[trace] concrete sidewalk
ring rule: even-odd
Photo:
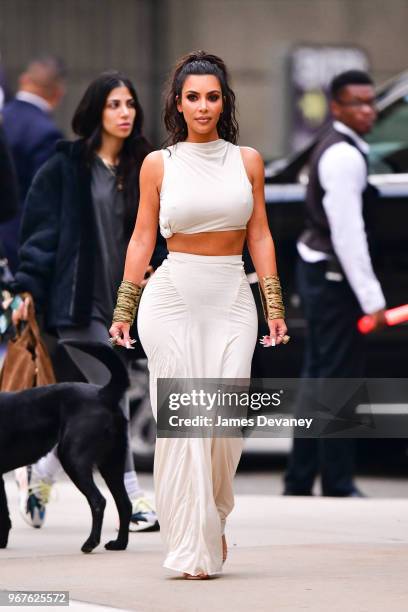
[[[72,601],[70,610],[96,610],[100,606],[145,612],[215,612],[290,611],[309,610],[313,612],[406,612],[408,608],[408,501],[397,499],[352,499],[306,498],[243,495],[237,496],[235,509],[228,523],[229,557],[222,577],[206,581],[186,581],[161,568],[162,548],[159,534],[131,534],[128,551],[116,553],[105,551],[102,545],[91,555],[81,554],[80,547],[90,530],[90,514],[86,501],[69,481],[58,484],[58,498],[50,503],[46,526],[36,531],[24,523],[17,512],[17,493],[15,483],[8,477],[6,484],[13,523],[8,549],[0,551],[0,590],[68,590]],[[104,489],[108,502],[103,532],[103,543],[115,536],[116,512],[110,494]]]

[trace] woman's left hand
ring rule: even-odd
[[[283,339],[287,332],[287,327],[285,323],[284,319],[274,319],[272,320],[268,320],[269,329],[270,333],[269,336],[264,336],[262,344],[267,347],[268,346],[274,346],[278,345],[282,343]]]

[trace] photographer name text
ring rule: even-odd
[[[243,418],[223,417],[218,415],[216,419],[208,416],[198,415],[194,417],[187,418],[176,415],[172,415],[169,419],[169,425],[173,427],[256,427],[275,427],[279,428],[284,427],[301,427],[309,429],[313,421],[313,418],[300,418],[268,417],[264,415],[257,415],[256,418],[250,417]]]

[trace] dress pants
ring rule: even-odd
[[[139,337],[148,358],[151,400],[154,416],[157,417],[157,378],[216,378],[249,379],[252,358],[257,336],[257,315],[254,300],[243,267],[241,256],[202,256],[171,252],[149,281],[142,295],[138,315],[138,327]],[[164,567],[193,575],[219,573],[222,568],[222,537],[226,519],[234,504],[232,483],[242,450],[242,438],[159,438],[156,443],[154,471],[156,505],[166,554]]]
[[[308,263],[299,258],[297,270],[298,285],[307,324],[306,351],[302,377],[307,378],[361,378],[364,374],[364,350],[363,339],[356,326],[361,310],[354,294],[343,275],[343,280],[329,280],[326,275],[327,262]],[[346,438],[317,439],[307,438],[294,438],[285,479],[285,490],[286,494],[311,495],[315,478],[320,471],[321,476],[322,494],[326,496],[346,496],[356,490],[353,479],[355,440]],[[310,399],[305,385],[298,398],[299,410],[304,413]]]

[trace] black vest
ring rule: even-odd
[[[335,257],[331,236],[330,228],[327,216],[323,206],[323,198],[326,193],[320,183],[318,172],[318,165],[321,157],[326,150],[333,145],[340,142],[346,142],[357,149],[363,157],[367,166],[367,158],[359,148],[352,138],[331,128],[316,145],[312,153],[310,160],[310,167],[309,180],[306,195],[306,227],[298,240],[314,250],[322,252]],[[366,210],[368,201],[373,199],[376,192],[376,189],[366,183],[366,187],[362,194],[363,204],[363,215],[366,222]],[[345,222],[347,222],[347,214],[345,210]],[[347,207],[347,202],[344,202],[345,208]]]

